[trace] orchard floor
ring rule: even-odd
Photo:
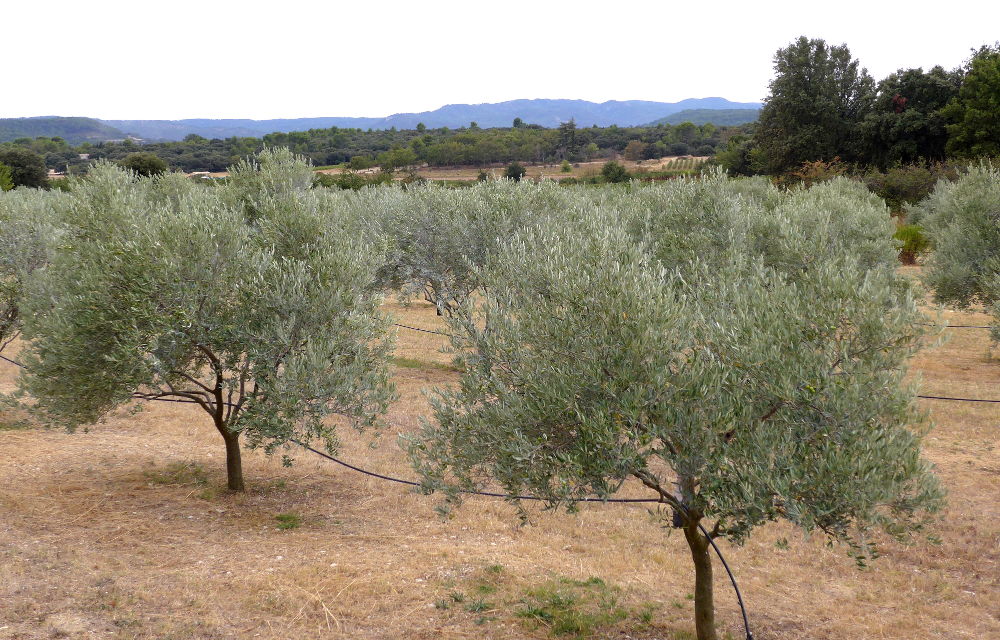
[[[0,413],[0,638],[355,638],[366,639],[549,638],[559,624],[575,624],[597,638],[672,639],[693,638],[692,569],[683,537],[664,530],[642,505],[585,505],[578,515],[533,511],[531,526],[519,527],[514,509],[502,501],[472,497],[447,521],[433,511],[438,499],[355,473],[300,450],[291,468],[255,452],[245,453],[246,494],[233,496],[224,489],[223,444],[206,418],[188,406],[153,403],[138,415],[123,411],[84,432],[11,426],[16,416]],[[924,401],[936,425],[925,446],[949,492],[948,507],[935,531],[941,544],[889,545],[868,570],[858,570],[842,548],[827,548],[820,537],[807,539],[785,524],[768,525],[741,549],[721,543],[741,585],[757,639],[835,639],[1000,638],[1000,405]],[[395,437],[416,429],[428,406],[420,389],[455,382],[440,336],[399,329],[396,376],[400,396],[377,448],[345,431],[342,457],[379,472],[412,477]],[[924,394],[1000,398],[1000,359],[991,358],[988,331],[958,328],[914,359]],[[722,637],[742,638],[742,627],[733,594],[717,564],[717,614]],[[442,327],[428,304],[387,305],[401,323],[424,328]],[[982,314],[942,313],[952,323],[985,324]],[[0,392],[12,389],[16,369],[0,362]],[[518,615],[531,607],[551,614],[547,621]],[[624,495],[645,496],[640,487],[627,487]]]

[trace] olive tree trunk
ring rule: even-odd
[[[698,521],[692,519],[685,524],[684,531],[691,553],[695,569],[695,584],[694,599],[696,634],[697,640],[717,640],[715,628],[713,582],[713,571],[710,553],[710,544],[707,538],[703,535],[698,526]]]
[[[225,441],[226,451],[227,487],[233,491],[243,492],[245,489],[242,471],[241,452],[239,442],[239,433],[230,431],[225,423],[216,419],[216,426]]]

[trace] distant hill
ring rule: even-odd
[[[659,124],[677,125],[686,121],[698,125],[709,123],[719,126],[727,126],[738,125],[757,121],[760,112],[760,108],[741,108],[737,109],[686,109],[659,119],[649,123],[648,126],[655,126]]]
[[[551,127],[574,118],[578,126],[638,126],[684,111],[727,110],[758,110],[761,103],[738,103],[717,97],[688,99],[673,103],[646,101],[612,101],[597,103],[581,100],[527,99],[488,104],[461,104],[447,105],[436,110],[418,113],[401,113],[382,118],[350,117],[331,117],[261,120],[230,119],[146,120],[104,120],[103,123],[126,133],[149,140],[179,140],[189,134],[196,134],[207,138],[260,137],[268,133],[300,131],[335,127],[370,129],[414,129],[420,122],[430,128],[446,127],[459,128],[475,122],[482,128],[510,127],[514,119],[520,117],[525,123]]]
[[[0,119],[0,143],[22,138],[51,137],[61,137],[71,144],[77,145],[87,141],[92,143],[125,138],[125,133],[107,124],[95,119],[82,117],[53,117],[12,118]]]

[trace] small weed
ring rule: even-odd
[[[486,568],[486,572],[490,574],[498,575],[502,573],[504,569],[502,565],[496,564],[494,565],[490,565]]]
[[[657,604],[649,603],[645,603],[639,610],[636,615],[640,622],[645,625],[651,625],[655,611],[659,608]]]
[[[4,420],[0,420],[0,431],[4,431],[23,430],[31,428],[31,423],[25,420],[12,420],[8,421]]]
[[[465,600],[465,595],[460,592],[453,592],[448,595],[454,603],[463,603]]]
[[[208,485],[208,477],[203,467],[195,462],[180,461],[168,464],[164,469],[153,469],[142,473],[150,483],[158,485],[195,485],[204,487]]]
[[[288,530],[297,528],[302,524],[302,520],[301,516],[295,513],[283,513],[275,516],[275,519],[278,523],[277,528],[281,530]]]
[[[568,635],[580,638],[592,635],[600,628],[625,620],[630,612],[619,604],[620,588],[608,586],[601,578],[592,577],[586,580],[560,578],[527,591],[517,615],[526,620],[529,625],[544,625],[550,627],[552,633],[558,635]]]
[[[466,610],[473,613],[480,613],[491,610],[494,608],[492,604],[485,600],[481,599],[475,599],[465,606]]]

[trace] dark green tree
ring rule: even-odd
[[[847,45],[829,46],[823,39],[808,39],[803,36],[785,48],[778,50],[774,58],[775,77],[770,83],[770,93],[760,114],[756,137],[762,171],[771,174],[782,173],[809,161],[830,160],[838,156],[845,160],[854,160],[859,154],[860,122],[870,112],[875,93],[873,78],[851,56]]]
[[[0,164],[7,165],[10,169],[10,179],[14,186],[43,187],[48,186],[47,170],[44,160],[37,152],[21,147],[0,148]]]
[[[946,120],[940,111],[957,95],[961,80],[961,71],[946,71],[939,65],[926,72],[919,68],[897,71],[880,82],[873,110],[865,118],[861,126],[864,162],[884,168],[897,164],[909,164],[920,160],[931,161],[944,160],[947,139]]]
[[[949,136],[947,153],[965,157],[994,156],[1000,155],[1000,42],[993,47],[985,46],[975,53],[967,65],[967,72],[958,94],[943,110],[943,114],[951,123],[947,128]]]
[[[571,118],[568,122],[561,123],[558,128],[558,141],[557,145],[559,156],[564,159],[575,154],[578,147],[575,120]]]
[[[507,166],[505,173],[506,178],[516,181],[520,181],[525,176],[527,171],[525,167],[519,163],[515,162]]]
[[[626,168],[616,161],[609,161],[602,167],[601,174],[607,183],[619,183],[628,182],[631,176]]]
[[[123,167],[141,176],[148,177],[162,174],[166,172],[168,168],[167,163],[156,155],[148,152],[137,152],[128,154],[119,164]]]

